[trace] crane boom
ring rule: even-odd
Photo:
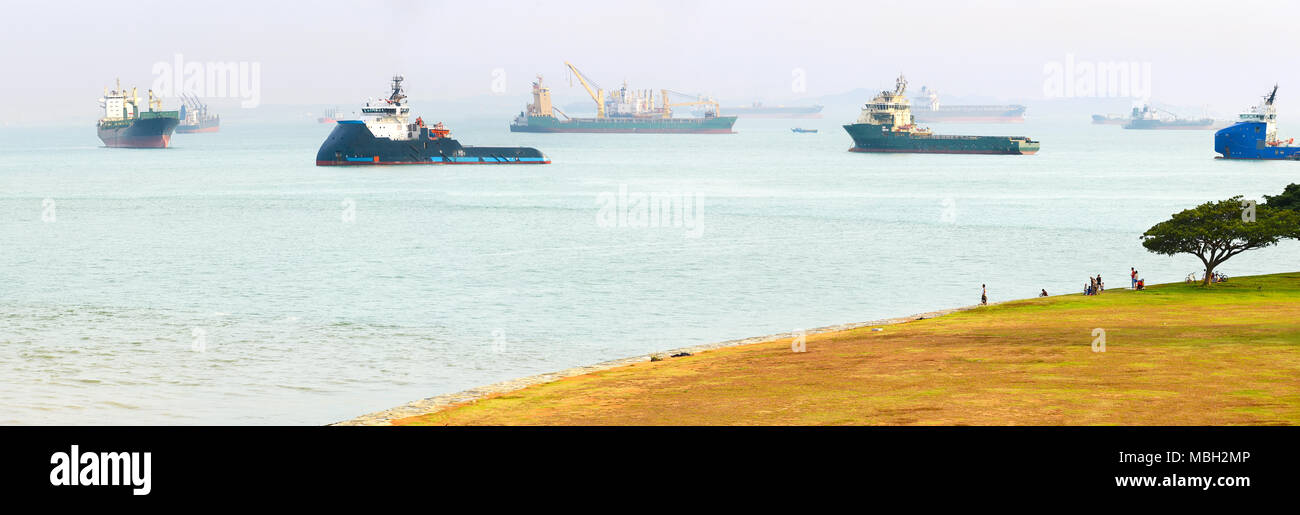
[[[597,105],[597,117],[602,119],[605,115],[604,91],[597,86],[593,86],[591,82],[570,62],[566,61],[565,64],[579,80]]]
[[[713,113],[717,114],[720,108],[719,103],[711,99],[698,100],[698,96],[696,101],[673,103],[669,100],[669,93],[674,93],[683,96],[690,97],[690,95],[670,90],[665,89],[661,91],[661,97],[663,101],[663,118],[672,118],[672,108],[679,106],[706,105],[712,105],[714,109]]]

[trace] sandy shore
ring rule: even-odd
[[[772,335],[732,340],[662,351],[644,355],[566,369],[561,371],[530,376],[454,393],[436,396],[411,402],[401,406],[369,414],[332,424],[336,426],[387,426],[393,420],[437,412],[450,407],[525,388],[566,378],[651,360],[655,356],[663,357],[684,352],[693,354],[719,348],[768,342],[792,337],[791,332]],[[864,327],[897,324],[916,320],[920,318],[932,318],[979,307],[972,305],[893,318],[815,328],[807,331],[808,335],[848,330]]]

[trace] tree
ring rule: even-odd
[[[1300,211],[1300,184],[1293,183],[1287,186],[1282,194],[1274,196],[1264,195],[1267,205],[1273,208]]]
[[[1230,258],[1245,251],[1271,246],[1286,238],[1300,238],[1300,213],[1280,208],[1270,203],[1254,207],[1254,213],[1248,213],[1248,207],[1243,205],[1241,195],[1227,200],[1208,202],[1173,215],[1169,220],[1156,224],[1142,235],[1142,245],[1150,252],[1168,255],[1187,253],[1197,256],[1205,265],[1205,279],[1203,284],[1208,285],[1215,268]]]

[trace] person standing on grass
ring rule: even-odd
[[[1138,274],[1135,269],[1131,267],[1131,287],[1136,289],[1138,278]]]
[[[982,305],[987,305],[987,289],[986,284],[982,284],[981,306]]]
[[[1103,292],[1104,292],[1104,282],[1103,284],[1102,278],[1100,274],[1096,277],[1097,287],[1097,293],[1099,294]]]

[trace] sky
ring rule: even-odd
[[[175,2],[125,0],[120,2],[35,2],[7,5],[0,21],[0,123],[22,124],[97,118],[96,100],[115,78],[145,90],[158,80],[157,63],[240,63],[257,66],[257,108],[281,105],[356,105],[368,97],[384,95],[390,75],[403,73],[411,99],[485,101],[523,108],[532,78],[541,72],[561,103],[587,99],[575,80],[572,87],[563,62],[570,61],[601,86],[612,90],[626,80],[635,88],[676,90],[710,95],[728,104],[796,102],[863,88],[875,90],[891,87],[898,73],[954,97],[1068,103],[1044,88],[1053,62],[1135,63],[1149,81],[1150,99],[1167,105],[1202,106],[1234,114],[1253,103],[1275,83],[1280,83],[1279,112],[1300,111],[1300,71],[1290,56],[1300,49],[1299,4],[1293,2],[945,1],[662,1],[453,1]],[[214,97],[214,104],[246,105],[251,98],[230,93]]]

